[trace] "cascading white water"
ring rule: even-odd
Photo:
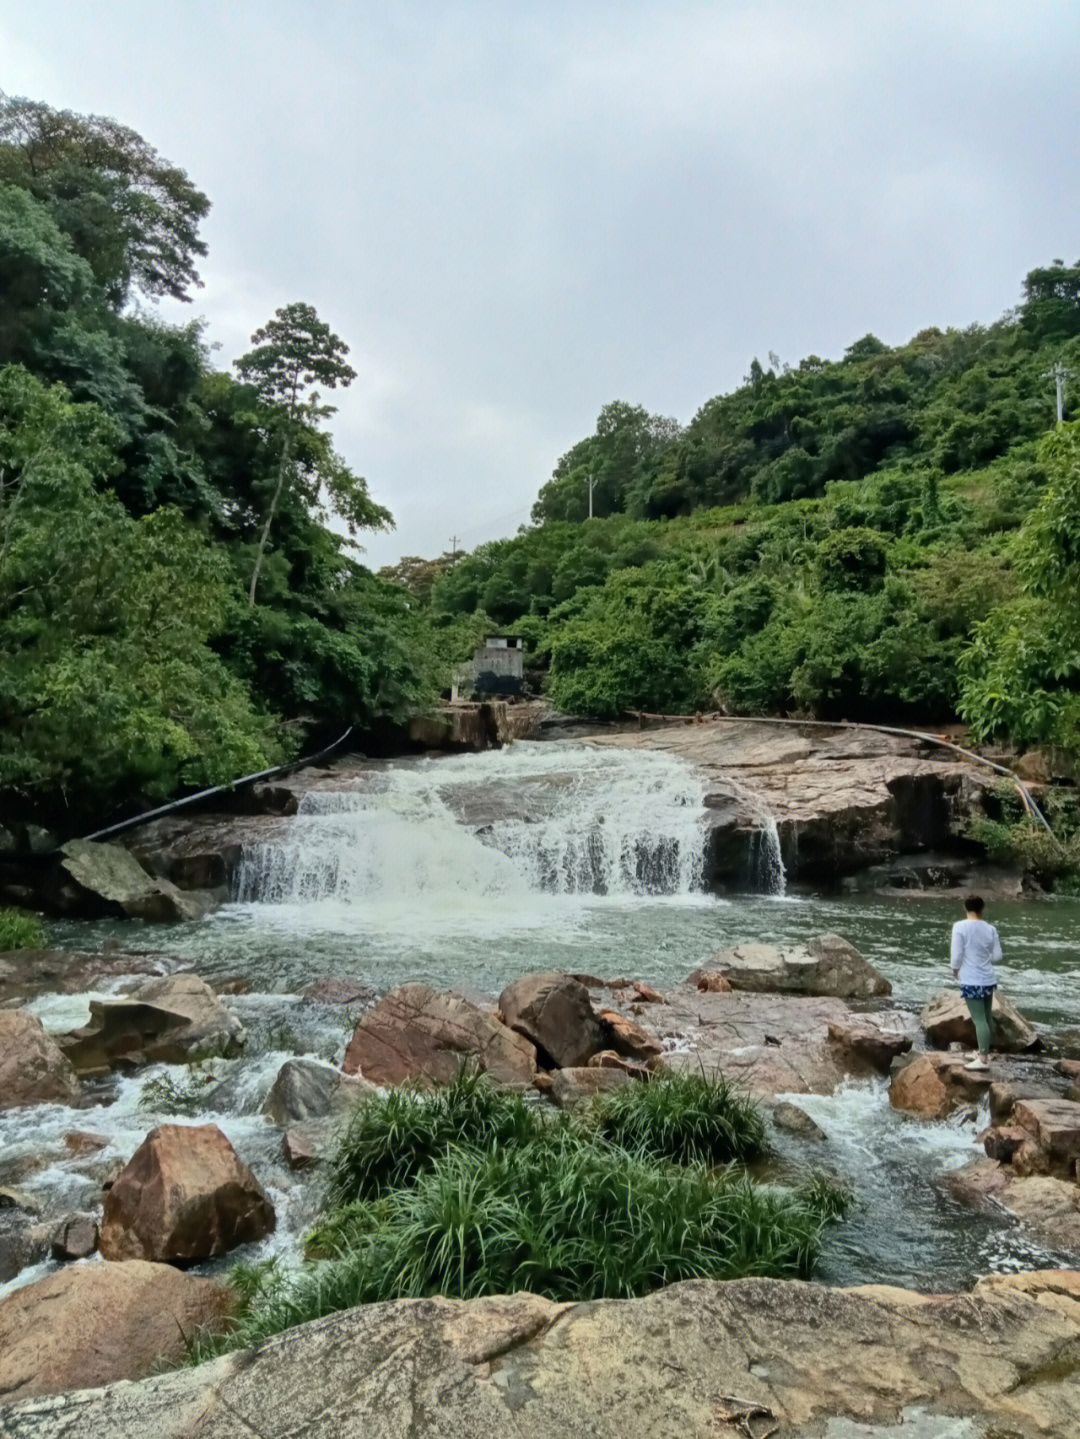
[[[308,793],[285,839],[246,851],[239,874],[239,900],[298,905],[330,902],[351,907],[407,904],[433,916],[478,905],[525,903],[535,895],[587,895],[613,898],[688,895],[700,889],[704,847],[703,790],[695,771],[670,756],[645,751],[520,743],[507,750],[481,755],[404,764],[371,774],[363,790]]]
[[[761,826],[755,833],[752,845],[753,876],[756,890],[771,896],[783,896],[786,891],[786,876],[776,819],[770,812],[762,810],[760,816]]]

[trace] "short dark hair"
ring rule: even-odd
[[[970,894],[964,898],[964,907],[966,912],[980,915],[983,913],[985,906],[983,898],[976,894]]]

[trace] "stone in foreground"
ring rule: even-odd
[[[423,984],[407,984],[391,992],[364,1014],[357,1024],[342,1065],[345,1074],[359,1074],[374,1085],[392,1085],[412,1083],[427,1087],[450,1083],[465,1065],[472,1064],[500,1084],[531,1086],[536,1070],[536,1054],[533,1045],[459,994],[438,991]]]
[[[71,1065],[55,1041],[45,1030],[37,1017],[23,1010],[0,1010],[0,1110],[47,1102],[69,1103],[78,1096],[79,1090]]]
[[[112,1260],[142,1259],[184,1265],[223,1254],[239,1245],[261,1239],[274,1230],[276,1219],[274,1208],[258,1181],[217,1126],[164,1124],[151,1131],[107,1192],[99,1245],[104,1258]]]
[[[928,1053],[919,1055],[895,1074],[890,1085],[889,1098],[892,1106],[927,1119],[944,1119],[962,1106],[976,1104],[991,1083],[988,1071],[970,1071],[965,1068],[965,1057],[961,1054]]]
[[[976,1043],[976,1032],[962,996],[958,992],[944,991],[932,999],[920,1014],[920,1021],[929,1042],[937,1048],[945,1049],[953,1042],[972,1050]],[[995,1025],[994,1050],[1015,1054],[1041,1048],[1041,1038],[1006,997],[995,991],[993,1003],[993,1016]]]
[[[970,1417],[972,1434],[990,1430],[1019,1439],[1080,1434],[1080,1388],[1075,1379],[1080,1339],[1080,1274],[1067,1270],[983,1278],[969,1294],[928,1296],[880,1285],[848,1290],[766,1279],[680,1283],[641,1299],[569,1305],[525,1294],[463,1302],[438,1298],[373,1304],[331,1316],[207,1364],[129,1384],[9,1408],[3,1413],[10,1439],[235,1439],[242,1434],[267,1439],[400,1439],[409,1434],[458,1439],[719,1439],[746,1434],[799,1439],[865,1431],[854,1426],[898,1426],[920,1409],[950,1433],[949,1415]]]
[[[170,1266],[134,1261],[120,1265],[72,1265],[16,1291],[0,1302],[0,1406],[17,1399],[141,1378],[164,1364],[181,1363],[185,1354],[185,1338],[203,1328],[220,1329],[228,1322],[236,1299],[231,1290],[213,1280],[184,1275]],[[6,1412],[0,1407],[0,1433],[30,1433],[30,1429],[8,1428]],[[72,1436],[94,1432],[77,1424],[66,1431]],[[113,1430],[114,1439],[130,1431]],[[151,1426],[146,1435],[160,1432]]]
[[[718,953],[689,978],[698,985],[701,975],[718,972],[726,977],[732,989],[756,992],[863,999],[891,994],[890,982],[839,935],[828,934],[812,938],[807,945],[785,947],[764,943],[744,943]]]
[[[594,1011],[587,988],[571,976],[556,971],[526,975],[505,988],[499,998],[499,1014],[505,1024],[529,1040],[549,1065],[562,1068],[584,1067],[592,1055],[609,1046],[600,1019]]]

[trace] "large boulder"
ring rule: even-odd
[[[842,1066],[853,1074],[888,1073],[894,1060],[899,1056],[910,1051],[912,1047],[912,1037],[892,1031],[885,1031],[864,1016],[853,1016],[848,1020],[831,1022],[828,1026],[828,1041]]]
[[[733,990],[863,999],[891,994],[890,982],[839,935],[826,934],[811,939],[808,944],[785,947],[766,943],[744,943],[723,951],[710,958],[702,970],[695,971],[690,980],[697,984],[703,972],[723,974]]]
[[[109,1260],[143,1259],[184,1265],[222,1254],[241,1244],[256,1241],[273,1231],[276,1221],[274,1208],[258,1181],[217,1126],[164,1124],[151,1131],[107,1192],[101,1229],[100,1251]]]
[[[90,1023],[61,1037],[59,1043],[79,1073],[94,1073],[117,1067],[155,1062],[176,1063],[207,1056],[235,1057],[247,1038],[243,1027],[202,979],[191,972],[150,978],[137,985],[127,997],[90,1001]]]
[[[443,1439],[707,1439],[873,1435],[1068,1436],[1080,1433],[1080,1390],[1074,1375],[1080,1336],[1080,1276],[1068,1270],[982,1278],[970,1293],[926,1295],[883,1285],[847,1289],[771,1279],[684,1282],[632,1300],[563,1305],[529,1293],[461,1301],[436,1297],[359,1306],[292,1329],[250,1350],[141,1381],[9,1407],[3,1415],[12,1439],[236,1439],[240,1436],[375,1439],[438,1434]]]
[[[374,1086],[361,1078],[347,1075],[332,1066],[305,1058],[288,1060],[282,1066],[263,1106],[263,1111],[274,1123],[284,1126],[301,1125],[309,1121],[340,1118],[347,1114],[374,1091]]]
[[[976,1043],[976,1031],[962,996],[958,992],[944,991],[934,997],[921,1012],[920,1021],[929,1042],[937,1048],[946,1049],[951,1043],[958,1043],[972,1050]],[[995,1024],[994,1049],[1016,1054],[1041,1048],[1041,1038],[1008,999],[996,990],[993,1002],[993,1016]]]
[[[1080,1158],[1080,1103],[1054,1097],[1022,1099],[1015,1104],[1012,1117],[1013,1125],[1030,1135],[1045,1157],[1047,1172],[1072,1178],[1077,1176],[1077,1163]]]
[[[889,1098],[892,1106],[925,1119],[944,1119],[960,1107],[975,1105],[989,1087],[990,1079],[987,1071],[971,1071],[966,1069],[964,1056],[950,1053],[925,1053],[917,1056],[895,1074],[890,1085]]]
[[[499,1015],[506,1025],[532,1042],[550,1065],[563,1068],[584,1067],[592,1055],[609,1046],[603,1023],[594,1011],[587,987],[569,975],[557,971],[527,975],[507,986],[499,997]]]
[[[159,922],[201,919],[213,906],[213,901],[203,893],[182,891],[169,880],[152,877],[129,851],[120,845],[73,839],[61,847],[63,869],[107,910],[119,910],[130,917]]]
[[[414,1083],[423,1087],[450,1083],[465,1065],[472,1064],[499,1083],[530,1085],[537,1069],[535,1046],[500,1023],[498,1019],[459,995],[419,984],[406,984],[391,992],[364,1014],[358,1022],[342,1063],[346,1074],[359,1074],[375,1085]]]
[[[220,1329],[228,1322],[236,1300],[232,1291],[217,1281],[185,1275],[168,1266],[136,1261],[119,1265],[70,1265],[0,1300],[0,1404],[29,1396],[88,1389],[122,1379],[137,1379],[166,1364],[177,1364],[185,1358],[185,1340],[201,1329]],[[67,1432],[86,1433],[77,1422]],[[7,1433],[4,1416],[0,1413],[0,1430]]]
[[[46,1102],[71,1102],[79,1095],[79,1087],[70,1063],[56,1042],[44,1029],[37,1017],[23,1010],[0,1010],[0,1110]]]

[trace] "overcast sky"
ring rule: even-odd
[[[754,356],[835,356],[867,330],[894,344],[926,326],[993,321],[1018,301],[1023,274],[1038,263],[1079,254],[1080,9],[1075,0],[821,0],[415,3],[158,0],[38,0],[0,10],[0,88],[65,108],[113,116],[138,130],[212,198],[204,288],[194,296],[224,365],[245,349],[251,331],[288,300],[308,300],[349,344],[358,377],[333,422],[337,446],[396,517],[397,530],[367,543],[372,565],[513,533],[560,454],[593,429],[600,407],[617,398],[687,422],[706,398],[736,386]]]

